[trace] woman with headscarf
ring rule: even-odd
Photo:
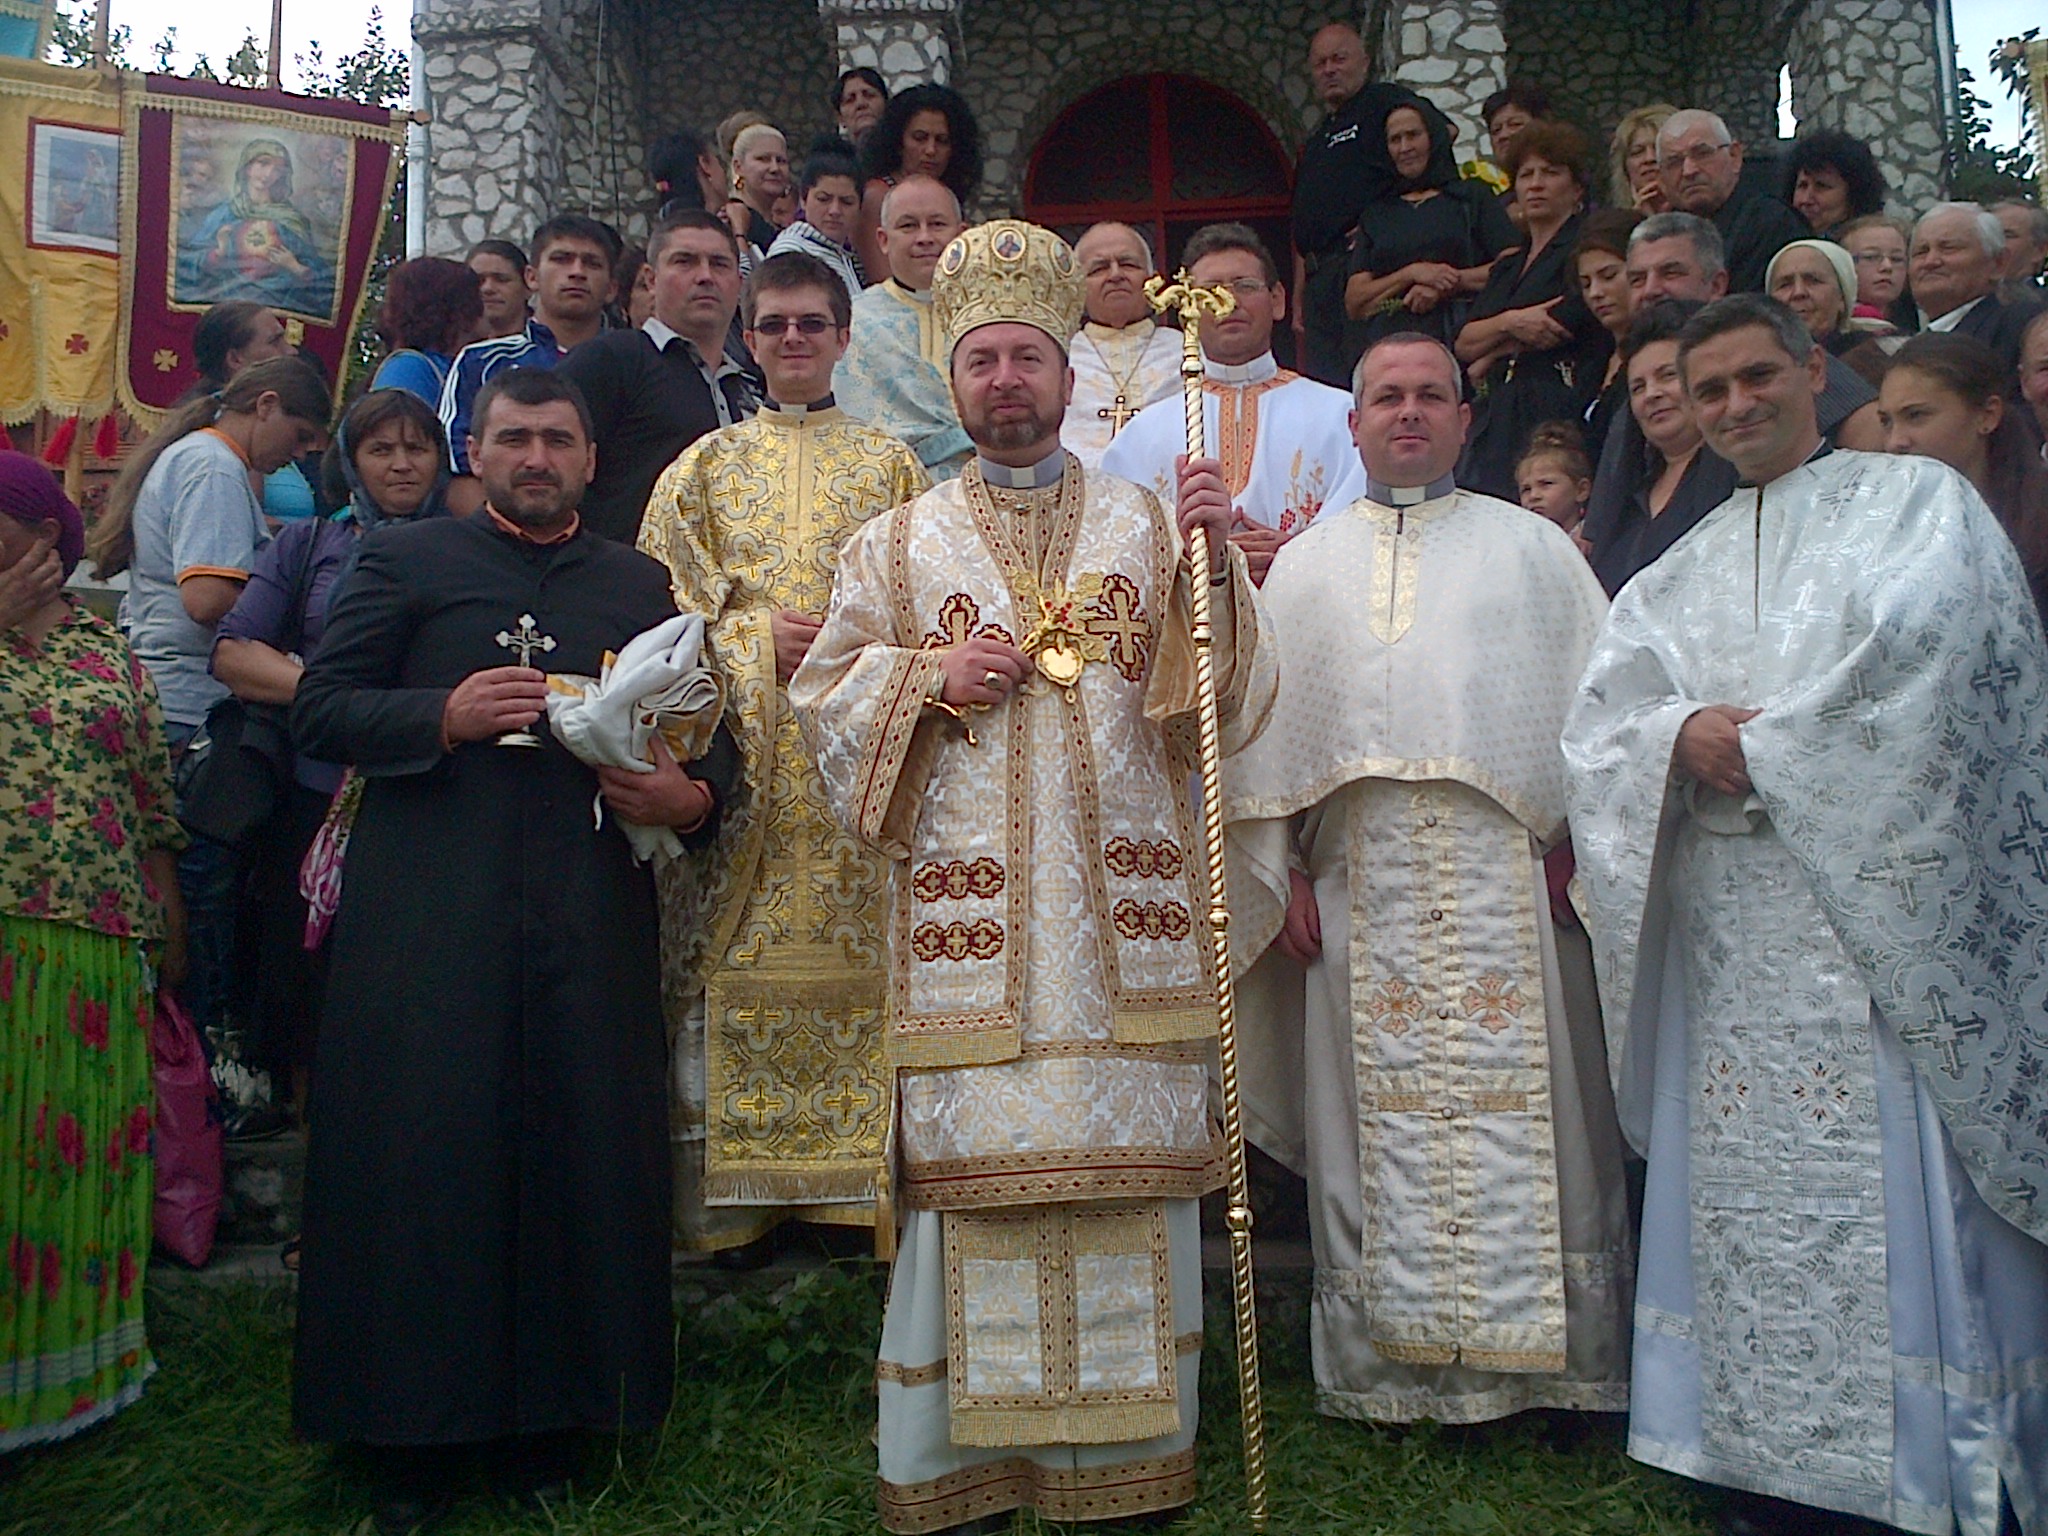
[[[1393,190],[1361,211],[1345,293],[1346,313],[1353,325],[1346,343],[1354,356],[1387,334],[1412,330],[1449,343],[1457,334],[1467,299],[1484,286],[1494,259],[1522,238],[1484,182],[1460,180],[1454,155],[1455,132],[1444,113],[1419,96],[1387,112],[1384,131],[1395,174]]]
[[[1804,239],[1790,242],[1775,254],[1766,268],[1764,292],[1792,310],[1806,326],[1815,341],[1839,357],[1876,336],[1892,333],[1887,321],[1862,318],[1856,315],[1857,277],[1855,260],[1847,249],[1829,240]]]
[[[8,1257],[8,1304],[0,1309],[0,1453],[66,1437],[108,1417],[139,1397],[155,1366],[145,1337],[143,1272],[153,1235],[151,1028],[157,984],[181,979],[184,940],[174,860],[186,837],[172,814],[169,758],[155,689],[117,629],[61,592],[84,549],[83,519],[46,469],[29,455],[0,451],[0,754],[8,766],[0,785],[0,1069],[0,1248]]]
[[[304,661],[320,643],[335,592],[353,564],[359,538],[387,520],[439,515],[452,469],[435,411],[408,390],[386,388],[369,390],[347,413],[327,453],[324,469],[330,494],[347,502],[339,517],[290,525],[258,554],[247,585],[217,630],[210,670],[246,704],[288,707],[295,696]],[[299,755],[293,762],[293,783],[255,849],[253,880],[262,920],[258,946],[254,1030],[261,1064],[276,1082],[291,1082],[301,1111],[321,985],[320,959],[303,948],[307,905],[299,893],[299,868],[343,779],[344,767]]]

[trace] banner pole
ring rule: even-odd
[[[273,91],[281,90],[282,33],[283,29],[283,0],[271,0],[271,23],[267,73],[267,88]]]

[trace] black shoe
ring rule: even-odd
[[[566,1431],[515,1436],[494,1443],[488,1454],[489,1481],[494,1491],[527,1509],[536,1511],[564,1505],[572,1496],[573,1484],[584,1468],[587,1442],[581,1431]]]
[[[1738,1490],[1729,1490],[1716,1517],[1716,1536],[1802,1536],[1811,1536],[1821,1512],[1767,1496]]]
[[[722,1271],[742,1273],[757,1271],[765,1267],[776,1259],[780,1246],[772,1232],[746,1244],[716,1251],[711,1254],[711,1264]]]
[[[429,1529],[447,1509],[447,1500],[415,1492],[393,1490],[378,1494],[372,1504],[372,1515],[375,1527],[381,1536],[407,1536]]]
[[[291,1128],[289,1112],[270,1105],[230,1106],[223,1114],[223,1133],[225,1140],[238,1143],[258,1142],[279,1137]]]

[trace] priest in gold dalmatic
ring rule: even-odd
[[[886,862],[836,825],[788,704],[785,685],[818,631],[840,547],[869,518],[912,499],[931,483],[904,443],[847,419],[833,406],[833,369],[846,344],[850,298],[836,274],[807,253],[783,253],[756,265],[744,297],[745,336],[765,374],[769,395],[757,417],[700,438],[660,478],[642,521],[641,548],[670,567],[678,607],[706,617],[711,664],[723,680],[745,764],[745,803],[725,808],[720,838],[699,865],[664,883],[664,991],[674,1033],[679,1237],[691,1249],[731,1249],[755,1240],[786,1215],[843,1226],[873,1223],[889,1116],[881,1030],[886,986]]]
[[[879,1358],[879,1509],[888,1530],[930,1533],[1030,1507],[1049,1520],[1097,1520],[1171,1509],[1192,1499],[1201,1305],[1198,1197],[1220,1181],[1220,1148],[1207,1088],[1218,1011],[1197,912],[1202,853],[1184,791],[1194,760],[1195,681],[1190,582],[1214,583],[1216,669],[1226,750],[1257,734],[1276,684],[1242,554],[1226,545],[1230,501],[1214,460],[1189,465],[1170,514],[1148,490],[1085,470],[1059,443],[1081,287],[1072,250],[1045,229],[1005,219],[968,230],[942,254],[933,289],[960,417],[977,450],[961,476],[865,526],[845,548],[825,624],[789,691],[838,816],[894,865],[889,1022],[902,1222]],[[1214,570],[1188,571],[1180,535],[1198,520],[1210,531]]]

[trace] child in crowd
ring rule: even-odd
[[[1553,521],[1585,548],[1579,532],[1592,490],[1592,471],[1578,429],[1567,421],[1552,421],[1539,424],[1532,432],[1516,470],[1520,505]]]

